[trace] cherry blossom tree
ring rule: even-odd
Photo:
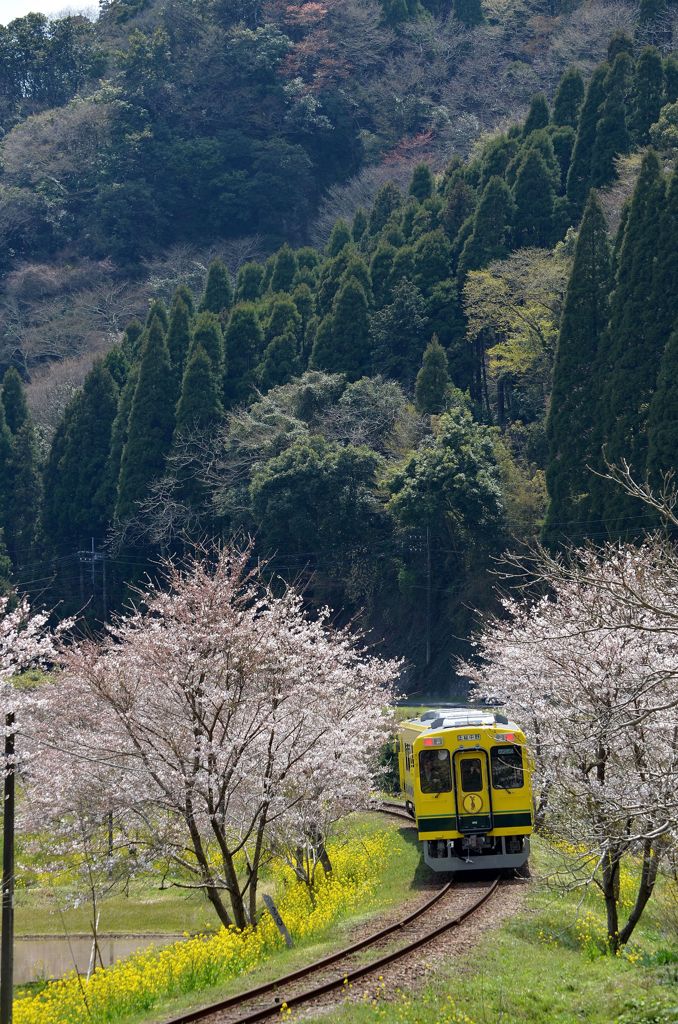
[[[675,847],[678,831],[678,622],[677,618],[678,574],[668,571],[677,558],[669,544],[655,537],[641,546],[590,548],[556,558],[541,550],[526,564],[522,561],[523,582],[540,582],[546,594],[534,600],[505,599],[503,616],[489,623],[476,643],[481,665],[463,666],[475,682],[478,695],[501,697],[531,734],[542,810],[550,828],[580,852],[576,883],[598,885],[606,901],[608,942],[613,951],[628,942],[653,891],[660,864]],[[620,871],[626,858],[638,857],[641,867],[635,900],[625,923],[620,922]]]
[[[131,612],[117,619],[102,640],[85,639],[63,650],[63,673],[35,697],[34,757],[29,775],[34,806],[55,817],[74,812],[88,800],[90,810],[114,814],[117,828],[137,835],[154,857],[164,853],[179,871],[173,883],[203,890],[222,923],[242,926],[255,921],[260,868],[273,843],[290,834],[299,846],[316,806],[315,838],[323,835],[332,816],[367,803],[370,787],[369,767],[390,724],[388,706],[399,665],[366,655],[352,631],[331,628],[328,610],[312,620],[305,614],[301,597],[292,590],[265,584],[260,572],[249,569],[250,551],[223,550],[211,558],[197,558],[182,566],[167,561],[161,583],[148,586]]]

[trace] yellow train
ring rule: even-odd
[[[529,836],[533,829],[533,809],[531,779],[531,764],[522,729],[491,709],[461,708],[428,709],[419,717],[401,722],[398,733],[398,751],[400,783],[408,809],[416,820],[419,838],[423,843],[425,862],[435,871],[525,870],[529,854]]]

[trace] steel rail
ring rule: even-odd
[[[496,889],[500,878],[496,878],[489,887],[475,903],[460,914],[406,945],[367,964],[363,965],[297,995],[292,995],[269,1006],[260,1008],[228,1022],[231,1024],[251,1024],[279,1012],[283,1000],[288,1008],[307,1002],[311,1002],[319,996],[338,988],[341,988],[402,958],[425,945],[430,941],[459,924],[476,912],[489,898]]]
[[[273,1003],[258,1008],[240,1017],[230,1020],[227,1024],[251,1024],[279,1012],[283,1001],[288,1008],[309,1001],[336,988],[340,988],[409,954],[450,929],[459,925],[479,909],[495,891],[499,883],[498,876],[474,903],[459,914],[402,947],[372,961],[298,994],[278,999]],[[401,929],[423,914],[450,890],[452,883],[448,882],[419,908],[398,921],[354,944],[280,978],[203,1008],[185,1013],[171,1019],[165,1024],[189,1024],[282,988],[290,983],[315,973]]]
[[[185,1024],[232,1007],[241,1002],[248,1001],[273,991],[282,986],[314,973],[382,939],[404,927],[426,912],[450,890],[453,882],[447,882],[430,897],[424,904],[396,922],[373,933],[353,944],[312,963],[287,974],[273,981],[265,983],[218,1002],[194,1011],[188,1011],[165,1022],[165,1024]]]

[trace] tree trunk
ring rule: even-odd
[[[610,951],[615,953],[619,947],[618,901],[619,897],[619,860],[617,856],[608,852],[603,861],[603,892],[606,906],[607,924],[607,938]]]
[[[644,845],[641,876],[636,900],[628,919],[619,936],[619,943],[622,947],[628,942],[653,892],[657,877],[659,863],[659,859],[651,841],[647,840]]]

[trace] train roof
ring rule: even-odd
[[[417,718],[405,720],[400,723],[401,727],[409,727],[421,732],[443,729],[450,729],[476,727],[511,726],[515,731],[520,731],[518,726],[511,722],[506,716],[491,709],[475,708],[451,708],[435,708],[426,710]]]

